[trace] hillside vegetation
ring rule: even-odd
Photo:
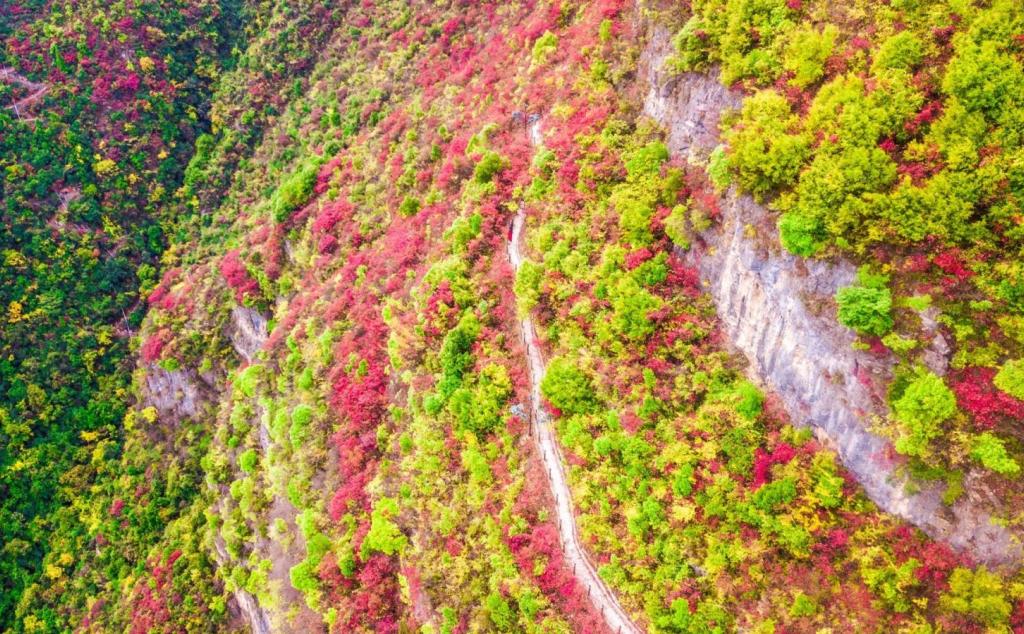
[[[0,271],[0,630],[7,632],[571,632],[608,632],[607,605],[589,591],[561,541],[554,497],[571,495],[580,546],[636,629],[651,632],[1024,632],[1024,578],[1011,567],[993,571],[875,507],[825,442],[752,381],[721,330],[712,301],[682,253],[721,218],[718,197],[729,186],[754,195],[779,216],[772,244],[802,258],[848,258],[861,273],[823,312],[858,333],[857,347],[898,360],[885,419],[871,422],[916,476],[945,482],[947,505],[981,481],[1012,528],[1019,525],[1024,407],[1024,213],[1024,10],[1012,0],[968,2],[770,0],[453,2],[229,0],[95,3],[39,0],[1,6],[0,145],[3,266]],[[642,115],[640,54],[654,27],[674,31],[673,71],[714,73],[744,93],[743,106],[722,121],[721,144],[705,166],[668,153],[665,131]],[[570,490],[553,489],[538,447],[530,395],[536,386],[551,420]],[[518,271],[507,258],[516,214],[525,219]],[[527,349],[543,351],[544,379],[532,386]],[[921,334],[925,324],[945,337],[944,354]],[[528,316],[538,335],[528,346],[519,335]]]

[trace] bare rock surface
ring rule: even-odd
[[[893,369],[893,359],[850,348],[855,335],[836,321],[833,297],[838,289],[853,282],[857,271],[851,262],[802,259],[785,252],[778,244],[773,217],[766,208],[731,188],[720,201],[721,217],[713,228],[703,233],[683,257],[698,268],[731,344],[748,360],[751,378],[778,394],[796,426],[812,426],[820,439],[834,449],[847,469],[855,475],[869,497],[884,510],[908,520],[933,537],[969,553],[980,563],[1017,567],[1023,555],[1017,534],[992,522],[991,510],[999,504],[982,486],[970,487],[981,479],[969,473],[965,481],[966,493],[951,508],[942,502],[942,484],[912,480],[888,440],[871,431],[873,422],[887,415],[884,391]],[[673,75],[663,67],[671,49],[668,31],[655,29],[641,61],[641,74],[651,85],[644,103],[645,113],[668,128],[667,146],[673,155],[702,161],[718,143],[717,122],[722,111],[739,106],[742,95],[721,86],[714,73]],[[948,345],[938,332],[928,361],[934,370],[944,372]]]
[[[230,325],[228,331],[229,337],[237,353],[247,361],[251,362],[268,337],[268,322],[267,318],[254,309],[236,305],[232,310]]]
[[[210,399],[209,387],[194,371],[185,369],[169,371],[155,365],[146,368],[144,391],[144,402],[156,408],[161,417],[176,420],[197,416],[202,405]]]

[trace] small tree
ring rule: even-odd
[[[1001,368],[994,378],[993,383],[997,388],[1019,400],[1024,400],[1024,359],[1017,359],[1015,360],[1007,361]]]
[[[941,378],[925,370],[920,370],[915,379],[908,384],[900,396],[893,402],[892,407],[896,419],[903,427],[901,436],[895,443],[896,450],[906,455],[922,457],[926,452],[928,442],[940,434],[940,426],[957,412],[955,395],[943,382]]]
[[[541,392],[549,402],[565,414],[570,415],[591,412],[595,405],[593,389],[589,379],[573,362],[564,357],[557,357],[551,361],[541,384]]]
[[[1020,467],[1016,461],[1008,455],[1003,441],[990,432],[985,432],[978,435],[974,440],[971,456],[980,462],[988,469],[1004,475],[1014,475],[1020,472]]]
[[[947,610],[971,616],[987,626],[995,628],[1006,625],[1011,611],[1011,605],[1006,598],[1006,593],[1000,577],[990,572],[983,565],[974,572],[965,568],[955,569],[949,579],[949,593],[941,597],[941,605]]]
[[[891,315],[892,300],[890,291],[886,288],[872,288],[856,286],[841,288],[836,295],[839,322],[861,334],[881,336],[885,334],[892,328],[893,322]]]

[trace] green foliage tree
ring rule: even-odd
[[[364,558],[373,552],[381,552],[387,555],[393,555],[403,550],[407,543],[407,539],[392,519],[399,511],[397,500],[385,497],[377,501],[372,512],[370,529],[363,541],[362,552]]]
[[[841,323],[861,334],[881,336],[892,330],[893,322],[891,314],[892,299],[890,291],[886,288],[875,288],[859,286],[850,286],[842,288],[838,291],[835,298],[838,306],[838,318]]]
[[[535,40],[531,53],[531,57],[533,64],[538,65],[542,64],[546,61],[548,57],[556,51],[558,47],[558,37],[550,31],[545,31],[542,35]]]
[[[596,404],[593,388],[589,379],[579,367],[567,357],[556,357],[549,362],[548,367],[540,387],[545,398],[565,415],[585,414],[594,410]]]
[[[832,54],[836,39],[838,35],[838,29],[832,25],[828,25],[820,31],[809,25],[792,29],[787,36],[787,42],[783,57],[783,67],[794,75],[789,83],[802,88],[817,81],[823,76],[825,63]]]
[[[993,379],[993,384],[1002,391],[1020,400],[1024,400],[1024,359],[1016,359],[1005,362]]]
[[[901,433],[895,444],[895,448],[901,453],[922,458],[926,453],[929,442],[941,434],[941,425],[954,416],[957,411],[956,397],[938,376],[925,370],[918,370],[914,379],[909,382],[892,404],[894,416],[901,427]]]
[[[729,162],[736,171],[737,181],[746,190],[760,197],[778,188],[793,183],[806,160],[810,155],[810,139],[806,134],[789,131],[798,126],[798,121],[785,98],[774,90],[762,90],[744,101],[739,122],[723,134],[730,149]]]
[[[879,75],[887,71],[895,69],[903,71],[908,71],[920,64],[924,56],[924,47],[919,37],[910,30],[905,30],[891,36],[882,42],[878,49],[874,52],[871,70],[873,74]]]
[[[487,151],[474,168],[474,180],[480,184],[486,184],[491,182],[497,173],[501,171],[506,165],[506,161],[499,153],[492,151]]]
[[[986,567],[982,566],[972,572],[966,568],[956,568],[949,578],[949,592],[941,598],[941,604],[947,610],[972,617],[988,627],[997,628],[1005,626],[1008,621],[1012,607],[1006,596],[1006,591],[999,576],[988,571]]]
[[[289,438],[293,449],[300,447],[305,440],[308,434],[308,429],[313,417],[313,409],[309,405],[303,404],[298,404],[292,409],[291,416],[291,424],[289,430]]]
[[[983,432],[975,437],[971,451],[971,456],[980,462],[988,469],[1004,475],[1017,475],[1020,471],[1020,466],[1007,452],[1004,441],[990,432]]]
[[[259,453],[254,449],[250,448],[241,454],[238,459],[238,463],[243,472],[250,474],[254,472],[259,459]]]
[[[284,222],[293,212],[307,201],[312,193],[319,169],[317,163],[310,163],[302,166],[283,180],[271,199],[271,207],[274,220],[279,223]]]

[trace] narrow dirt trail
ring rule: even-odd
[[[8,68],[0,68],[0,80],[6,83],[17,84],[33,92],[31,94],[4,107],[12,110],[21,118],[21,111],[37,102],[49,89],[49,86],[43,83],[34,82],[15,72]]]
[[[520,320],[520,331],[527,353],[530,384],[530,410],[534,436],[547,474],[551,492],[554,499],[558,529],[564,555],[572,567],[577,581],[585,587],[592,602],[601,613],[610,630],[618,634],[641,632],[621,606],[616,596],[600,577],[586,554],[580,541],[562,456],[552,430],[550,416],[542,405],[540,385],[545,373],[545,367],[532,319],[529,314]],[[507,247],[508,257],[514,269],[517,273],[523,261],[520,249],[525,221],[525,206],[521,205],[513,222],[512,235]],[[541,144],[539,120],[530,125],[530,140],[535,147]]]

